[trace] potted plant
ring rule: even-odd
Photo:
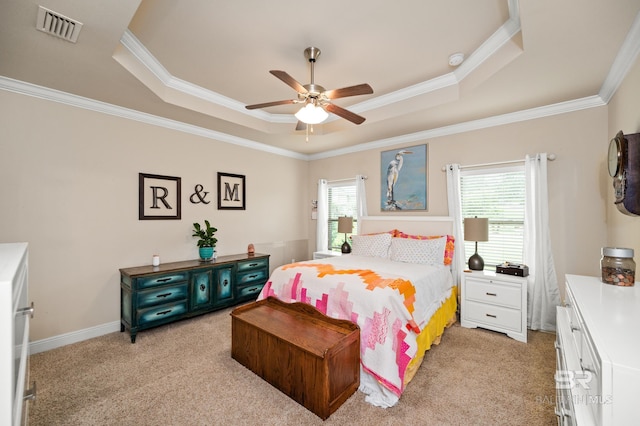
[[[217,228],[211,226],[208,220],[205,220],[205,226],[201,227],[199,223],[194,223],[193,237],[198,237],[197,245],[199,248],[199,254],[201,259],[205,261],[211,260],[214,256],[215,248],[218,239],[214,237],[215,232],[217,232]]]

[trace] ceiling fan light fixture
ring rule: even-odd
[[[317,124],[321,123],[327,119],[329,115],[323,108],[316,106],[312,103],[308,103],[299,110],[294,116],[300,121],[307,124]]]

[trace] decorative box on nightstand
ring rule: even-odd
[[[334,251],[326,250],[324,251],[318,251],[313,253],[313,258],[314,260],[318,259],[322,259],[324,258],[341,256],[343,254],[342,253],[338,251]]]
[[[526,343],[527,339],[527,278],[483,271],[464,272],[462,277],[461,304],[461,326],[469,328],[480,327],[504,333],[517,340]]]

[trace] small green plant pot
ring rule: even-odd
[[[200,247],[199,250],[199,255],[202,261],[210,261],[213,257],[214,252],[214,248],[212,247]]]

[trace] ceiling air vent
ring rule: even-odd
[[[79,22],[47,9],[39,5],[39,7],[36,26],[38,30],[74,43],[77,41],[78,36],[83,24]]]

